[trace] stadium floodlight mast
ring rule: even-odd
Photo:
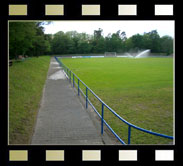
[[[110,56],[116,56],[116,52],[105,52],[104,56],[107,56],[105,57]]]

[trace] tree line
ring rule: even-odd
[[[49,22],[9,22],[9,54],[10,58],[16,58],[20,55],[35,56],[45,55],[79,54],[87,54],[91,53],[96,54],[103,54],[106,52],[113,52],[122,53],[131,51],[135,51],[147,49],[150,49],[152,53],[163,53],[169,55],[173,53],[173,38],[168,35],[161,37],[156,30],[146,33],[142,34],[136,34],[128,38],[127,37],[125,32],[120,30],[114,33],[110,33],[104,37],[102,28],[93,31],[95,32],[91,35],[86,33],[79,33],[76,31],[72,31],[66,32],[60,31],[54,34],[45,34],[43,26],[45,24],[49,24]]]

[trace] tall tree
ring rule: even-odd
[[[46,40],[44,33],[44,29],[41,22],[9,22],[9,54],[10,58],[17,58],[19,54],[20,55],[37,56],[38,56],[45,53],[46,52],[48,52],[50,47],[50,43],[47,41]]]
[[[103,29],[99,28],[98,30],[94,30],[94,38],[97,39],[101,38],[103,35],[102,36]]]
[[[16,58],[19,56],[17,55],[22,55],[26,54],[26,53],[29,49],[33,47],[33,44],[34,38],[36,34],[36,30],[35,23],[30,22],[24,23],[26,22],[10,22],[9,25],[9,48],[10,58]]]
[[[155,52],[158,53],[162,50],[160,50],[160,44],[161,46],[160,41],[160,37],[157,31],[155,30],[152,31],[147,33],[144,33],[144,40],[145,46],[147,49],[151,49],[151,52]]]
[[[162,52],[166,53],[166,55],[169,55],[173,53],[173,38],[169,36],[163,36],[161,39],[161,48]]]

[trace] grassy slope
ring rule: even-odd
[[[62,61],[76,74],[106,103],[117,112],[117,113],[130,122],[143,128],[173,136],[173,58],[144,58],[140,59],[120,58],[108,58],[97,59],[63,59]],[[165,144],[171,142],[170,140],[143,133],[132,128],[131,138],[132,138],[131,144]],[[116,118],[105,107],[105,112],[104,116],[107,121],[123,139],[127,142],[127,136],[128,130],[127,126]],[[95,100],[95,105],[100,111],[101,107],[101,104]],[[91,99],[93,97],[89,94]]]
[[[9,68],[9,144],[29,144],[31,138],[34,125],[41,98],[43,88],[46,78],[50,60],[50,57],[43,56],[43,57],[27,59],[26,61],[20,62],[15,62],[12,67]]]

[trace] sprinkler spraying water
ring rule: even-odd
[[[121,57],[134,58],[143,58],[148,56],[150,52],[150,49],[146,49],[148,50],[141,51],[140,53],[131,53],[133,54],[129,53],[126,53],[122,55],[118,55],[117,57]]]
[[[135,58],[139,58],[146,57],[149,55],[150,51],[149,49],[144,51],[143,51],[136,55]]]

